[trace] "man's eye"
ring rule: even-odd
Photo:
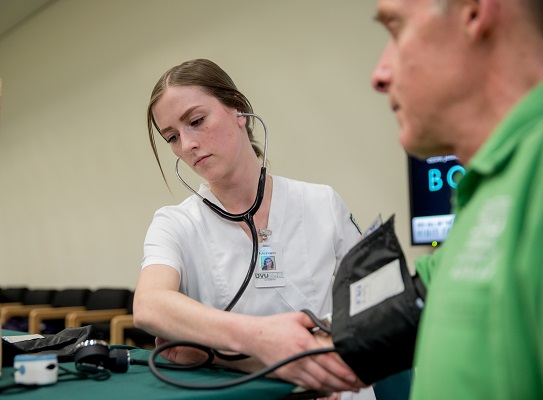
[[[204,120],[204,117],[200,117],[202,118],[199,118],[195,120],[191,121],[190,125],[193,126],[198,126],[202,124]]]
[[[387,21],[386,27],[392,37],[397,37],[402,27],[401,22],[400,20],[391,18],[388,22]]]

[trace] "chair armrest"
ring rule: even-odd
[[[84,324],[96,322],[102,322],[111,321],[112,318],[118,315],[123,315],[127,313],[127,309],[108,309],[106,310],[94,310],[78,311],[70,313],[66,316],[65,320],[65,324],[67,328],[73,328],[80,327]]]
[[[6,306],[17,305],[23,304],[20,302],[9,302],[7,303],[0,303],[0,308],[2,308]]]
[[[37,308],[30,311],[29,316],[29,333],[37,334],[41,334],[41,324],[44,320],[55,319],[64,319],[70,312],[86,310],[84,309],[86,308],[81,306],[77,307],[73,306],[74,307],[57,307]]]
[[[110,340],[111,344],[125,344],[124,330],[128,328],[133,328],[135,327],[133,318],[133,314],[127,314],[125,315],[119,315],[112,318],[110,325]]]
[[[47,304],[31,305],[26,305],[21,304],[17,305],[9,305],[3,306],[0,310],[1,315],[0,316],[0,322],[2,326],[12,317],[21,317],[28,316],[31,310],[37,308],[51,307],[52,306]]]

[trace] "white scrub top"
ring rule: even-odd
[[[273,175],[273,192],[267,229],[273,232],[267,242],[278,243],[281,248],[284,266],[285,286],[273,288],[256,288],[254,275],[246,290],[232,311],[250,315],[269,315],[308,308],[318,316],[332,311],[332,291],[333,277],[343,256],[359,241],[360,233],[343,201],[337,193],[329,186],[302,182]],[[142,267],[157,264],[169,265],[181,275],[181,292],[211,307],[224,309],[236,294],[246,275],[252,255],[252,243],[250,239],[237,223],[224,220],[208,208],[197,196],[193,195],[178,205],[163,207],[156,212],[145,239]],[[375,400],[375,395],[371,387],[356,393],[341,393],[341,400]],[[221,205],[206,185],[202,185],[197,193],[217,205]]]
[[[284,287],[262,288],[256,287],[254,273],[246,291],[231,311],[251,315],[270,315],[283,312],[296,311],[306,308],[320,316],[331,311],[331,293],[333,276],[342,258],[359,239],[360,234],[346,206],[338,194],[329,186],[302,182],[273,175],[273,192],[267,229],[273,232],[267,242],[278,245],[282,251],[282,260],[285,282]],[[223,310],[236,294],[247,273],[252,253],[252,241],[237,223],[224,220],[208,208],[197,196],[193,195],[178,205],[163,207],[156,212],[145,239],[142,268],[156,264],[162,264],[172,267],[181,275],[180,291],[206,305]],[[202,185],[198,193],[215,204],[221,205],[206,185]]]

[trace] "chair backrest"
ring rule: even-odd
[[[51,304],[53,297],[57,290],[53,289],[29,289],[24,293],[22,303],[25,305]]]
[[[71,288],[57,291],[54,295],[51,303],[53,307],[72,307],[85,306],[87,300],[91,292],[91,290],[87,288]]]
[[[129,314],[133,314],[133,309],[134,293],[135,292],[131,291],[128,297],[127,302],[127,313]]]
[[[127,308],[128,299],[131,292],[129,289],[101,288],[90,293],[87,299],[85,306],[88,310],[98,310],[122,308]]]
[[[0,303],[5,303],[22,302],[24,293],[29,289],[25,287],[8,287],[0,290]]]

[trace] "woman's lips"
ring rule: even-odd
[[[199,164],[203,161],[209,157],[209,155],[205,155],[207,156],[203,156],[196,158],[196,160],[194,162],[194,166],[198,165]]]

